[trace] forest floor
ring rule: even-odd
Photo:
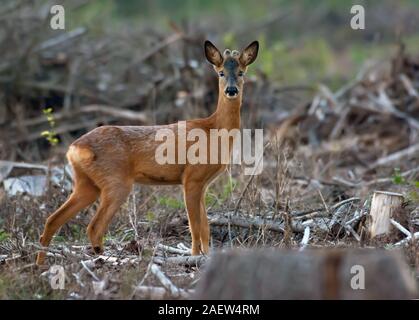
[[[378,248],[401,251],[417,280],[419,276],[419,145],[419,54],[409,54],[401,43],[395,53],[387,57],[387,49],[376,46],[381,56],[363,65],[353,79],[342,78],[327,86],[328,74],[319,70],[322,64],[328,71],[332,60],[324,42],[314,41],[311,50],[302,49],[291,40],[261,51],[259,59],[247,77],[242,110],[243,128],[264,128],[263,172],[259,175],[244,175],[244,166],[234,165],[210,186],[205,200],[211,227],[211,252],[209,256],[189,257],[191,241],[181,187],[136,186],[112,222],[105,238],[105,252],[99,256],[92,255],[85,230],[99,203],[84,210],[57,233],[48,249],[47,268],[40,268],[34,265],[36,254],[40,249],[38,241],[48,216],[64,202],[71,192],[71,172],[65,162],[66,147],[81,134],[104,124],[132,125],[159,124],[206,116],[212,112],[216,101],[217,81],[212,69],[204,60],[202,48],[209,29],[171,23],[168,31],[118,28],[90,34],[83,25],[59,34],[44,32],[46,23],[45,11],[28,5],[10,6],[6,14],[0,16],[7,37],[1,38],[2,60],[0,67],[0,160],[0,181],[0,299],[104,299],[185,298],[191,296],[211,255],[232,248],[250,249],[271,247],[276,249],[337,248]],[[395,228],[391,238],[370,239],[368,233],[372,197],[375,191],[399,192],[403,198],[403,205],[394,220],[404,228]],[[62,267],[65,274],[64,290],[52,289],[53,265]],[[332,67],[346,74],[353,66],[337,59]],[[272,79],[295,71],[295,82]],[[279,16],[260,27],[266,29],[282,21]],[[163,279],[168,279],[180,290],[176,290]],[[406,10],[407,18],[418,12]],[[301,79],[310,80],[298,86]],[[350,57],[339,52],[335,56]],[[317,18],[323,23],[323,14]]]

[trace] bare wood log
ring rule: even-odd
[[[285,229],[283,220],[279,222],[271,219],[272,218],[263,219],[260,217],[247,217],[236,215],[227,216],[230,212],[222,215],[218,214],[213,214],[209,216],[209,223],[212,225],[218,225],[220,226],[227,225],[244,228],[250,228],[263,229],[271,231],[283,233]],[[311,219],[304,221],[300,219],[295,218],[291,216],[291,227],[293,232],[304,232],[305,228],[315,222]],[[357,199],[351,198],[349,202]],[[318,215],[320,213],[315,213]]]
[[[342,250],[318,250],[308,249],[301,252],[284,250],[236,250],[215,255],[209,262],[193,297],[197,299],[235,300],[248,299],[373,299],[408,299],[417,297],[417,290],[415,282],[411,275],[409,268],[397,252],[384,250]]]
[[[159,243],[156,247],[164,252],[167,252],[176,254],[187,255],[191,255],[191,250],[189,249],[184,249],[176,248],[164,245]]]
[[[178,243],[177,246],[179,249],[189,251],[192,249],[188,247],[183,243],[181,242],[182,243]]]
[[[390,219],[390,223],[399,230],[403,233],[408,237],[411,237],[411,233],[399,223],[393,219]]]
[[[137,295],[139,295],[144,298],[148,298],[152,300],[161,300],[170,297],[170,293],[163,287],[158,287],[148,286],[138,285],[135,290]],[[187,291],[182,289],[180,289],[180,290],[180,298],[186,299],[190,298],[191,294],[195,292],[192,290]]]
[[[262,219],[257,217],[251,218],[247,218],[236,215],[233,215],[229,217],[218,215],[217,216],[213,216],[209,218],[209,223],[213,225],[231,225],[246,228],[262,228],[273,231],[280,232],[284,232],[283,224],[276,222]]]
[[[92,268],[98,264],[96,263],[108,263],[114,265],[114,266],[128,264],[134,264],[139,262],[139,261],[138,257],[125,257],[123,258],[111,256],[99,255],[98,257],[91,259],[86,260],[82,261],[89,267]]]
[[[390,220],[393,216],[396,210],[400,209],[403,202],[403,194],[381,191],[375,191],[372,199],[370,212],[371,222],[369,228],[370,237],[373,238],[379,235],[386,235],[390,234],[391,230],[391,224]]]
[[[160,268],[160,267],[155,264],[152,264],[150,269],[151,273],[155,275],[160,282],[170,293],[173,297],[178,298],[181,294],[180,289],[174,285],[170,279],[164,274]]]
[[[182,265],[192,267],[199,267],[205,263],[209,257],[201,255],[199,256],[188,256],[170,257],[162,259],[163,258],[154,258],[154,262],[160,264],[165,264],[163,263],[178,265]]]
[[[395,246],[402,246],[407,244],[412,240],[412,236],[409,236],[404,239],[396,243]],[[413,234],[413,239],[415,240],[419,239],[419,232],[417,232]]]
[[[79,253],[72,250],[64,246],[59,246],[59,249],[55,249],[50,247],[43,247],[35,243],[31,243],[31,246],[41,251],[48,253],[52,253],[56,255],[64,256],[66,258],[72,258],[78,260],[80,260],[85,257],[90,257],[88,254],[84,253]]]
[[[0,160],[0,182],[1,182],[8,177],[7,176],[12,172],[13,168],[19,168],[32,169],[43,170],[44,172],[48,171],[48,167],[43,165],[35,164],[31,164],[27,163],[19,162],[8,161]]]

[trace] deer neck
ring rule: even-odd
[[[242,100],[241,94],[237,99],[227,99],[224,95],[220,94],[219,96],[217,108],[213,116],[215,122],[214,124],[215,128],[220,129],[225,129],[229,130],[234,129],[240,129],[240,112]]]

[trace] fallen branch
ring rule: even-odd
[[[304,231],[304,234],[300,244],[300,248],[299,251],[305,250],[304,249],[307,245],[309,240],[310,234],[310,228],[311,227],[307,226]]]
[[[61,34],[42,43],[35,49],[35,52],[46,50],[56,46],[61,45],[74,39],[79,37],[87,32],[87,29],[83,27],[80,27],[73,30],[63,34]]]
[[[42,170],[46,172],[48,171],[48,167],[43,165],[36,164],[32,164],[20,162],[6,161],[0,160],[0,182],[7,178],[11,171],[15,168],[35,169]]]
[[[55,121],[70,118],[74,118],[75,115],[82,113],[89,113],[96,112],[114,116],[118,118],[142,122],[146,123],[148,119],[145,112],[140,112],[124,109],[123,107],[113,106],[98,104],[93,104],[89,105],[86,105],[74,110],[69,114],[64,112],[60,112],[54,113],[54,117]],[[47,117],[43,116],[33,118],[24,120],[18,124],[25,127],[30,126],[39,125],[48,122]],[[19,125],[15,122],[11,124],[11,128],[15,128]]]
[[[375,168],[379,166],[387,165],[398,160],[403,159],[401,158],[417,155],[419,152],[419,142],[418,144],[412,145],[405,149],[398,151],[387,156],[379,159],[369,166],[369,170]]]
[[[81,262],[80,260],[80,262],[82,266],[92,277],[95,281],[100,281],[100,280],[95,274],[91,269],[90,271],[90,269],[86,262],[82,260]]]
[[[344,225],[345,230],[346,230],[351,234],[353,235],[355,239],[359,242],[361,241],[361,238],[359,234],[355,231],[351,225]]]
[[[213,225],[232,225],[245,228],[252,228],[252,227],[256,228],[265,229],[278,232],[284,232],[283,224],[278,223],[274,222],[268,222],[260,218],[254,218],[244,219],[243,217],[235,216],[230,216],[229,218],[222,216],[217,216],[209,219],[209,223]]]
[[[167,264],[182,265],[190,267],[199,267],[204,264],[207,260],[209,258],[206,256],[201,255],[197,256],[184,256],[176,257],[160,258],[156,257],[153,261],[156,263],[161,264]]]
[[[117,265],[121,265],[129,263],[137,263],[138,261],[138,257],[134,258],[126,257],[127,258],[122,258],[111,256],[100,255],[94,259],[84,260],[84,263],[89,267],[93,267],[99,262],[105,263],[109,263],[115,266]]]
[[[152,274],[154,274],[163,286],[169,291],[172,296],[176,298],[180,296],[180,291],[172,282],[162,271],[159,266],[155,265],[157,264],[152,264],[150,269]]]
[[[153,47],[133,62],[131,65],[133,67],[143,62],[166,47],[167,46],[183,38],[184,36],[182,32],[179,31],[171,35],[155,46]]]
[[[48,252],[55,254],[57,254],[65,257],[66,258],[72,257],[73,258],[82,259],[84,255],[86,257],[90,257],[88,254],[84,253],[80,254],[67,248],[68,247],[61,246],[60,249],[56,249],[49,247],[43,247],[37,244],[34,243],[30,244],[35,248],[48,254]]]
[[[160,300],[164,299],[168,297],[168,293],[166,289],[162,287],[158,287],[146,286],[140,285],[135,288],[135,292],[144,298],[148,298],[152,300]],[[182,289],[179,289],[180,295],[181,298],[185,299],[189,299],[191,295],[192,295],[194,291],[192,290],[187,291]]]
[[[412,237],[412,236],[409,236],[404,239],[396,243],[395,246],[401,246],[406,244],[411,241]],[[413,234],[413,238],[415,240],[419,239],[419,232],[417,232]]]
[[[191,255],[191,250],[189,249],[184,249],[176,248],[164,245],[159,243],[157,246],[157,248],[162,250],[162,251],[176,254],[187,255]]]
[[[411,232],[410,232],[399,223],[393,219],[390,219],[390,223],[400,231],[408,237],[411,237]]]
[[[419,95],[417,91],[410,80],[405,74],[402,74],[399,76],[401,81],[409,95],[418,98],[419,96]]]
[[[389,183],[394,181],[394,178],[382,178],[376,179],[369,181],[354,182],[348,181],[340,177],[333,177],[333,181],[350,188],[356,188],[364,186],[370,186],[374,185],[379,184]],[[401,173],[400,172],[400,176],[404,178],[416,173],[419,172],[419,167],[418,167],[406,171]]]

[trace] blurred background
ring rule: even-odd
[[[358,247],[402,249],[411,269],[419,275],[418,242],[405,240],[410,233],[419,234],[419,1],[277,0],[242,1],[166,0],[83,0],[59,1],[28,0],[1,0],[0,5],[0,263],[8,265],[0,271],[0,298],[21,298],[32,299],[145,298],[135,285],[161,285],[148,273],[149,263],[160,260],[163,270],[179,288],[194,289],[200,275],[199,267],[162,264],[168,256],[187,252],[191,240],[181,189],[177,187],[136,187],[115,218],[105,239],[106,255],[110,260],[98,260],[87,253],[86,227],[98,204],[85,210],[55,236],[49,255],[50,261],[64,266],[70,277],[65,290],[52,290],[45,275],[40,276],[32,264],[46,217],[62,204],[71,192],[71,171],[64,157],[69,144],[90,130],[102,125],[150,125],[208,116],[215,110],[218,86],[216,74],[204,57],[203,44],[207,38],[220,48],[241,49],[254,40],[260,41],[259,56],[246,73],[242,116],[243,128],[264,128],[264,170],[260,176],[244,176],[242,166],[233,166],[209,187],[205,200],[211,227],[211,248],[253,248]],[[376,190],[396,192],[401,204],[394,219],[405,229],[392,228],[391,235],[373,240],[368,235],[372,197]],[[56,3],[65,7],[65,30],[52,30],[50,9]],[[365,7],[365,30],[353,30],[350,26],[353,4]],[[91,274],[79,262],[90,258],[88,265],[100,281],[94,286]],[[175,247],[170,254],[158,244]]]
[[[181,119],[208,115],[214,109],[216,98],[216,78],[203,56],[202,45],[206,38],[223,48],[240,49],[254,39],[260,40],[261,48],[257,63],[249,70],[243,118],[246,126],[266,127],[267,123],[279,121],[295,108],[310,101],[321,83],[333,91],[337,90],[367,66],[390,57],[397,49],[398,44],[403,42],[409,52],[419,51],[419,3],[415,1],[358,1],[366,10],[366,29],[361,31],[350,29],[352,1],[325,0],[320,2],[279,0],[243,1],[181,1],[91,0],[61,1],[65,9],[65,30],[51,30],[51,1],[28,0],[23,1],[2,1],[0,9],[0,45],[2,60],[0,66],[0,119],[4,140],[0,142],[0,158],[9,159],[40,160],[49,156],[48,142],[39,135],[49,128],[48,122],[37,119],[45,108],[52,108],[62,121],[55,130],[60,144],[65,147],[72,138],[100,124],[134,120],[150,123],[164,123]],[[143,112],[135,119],[93,108],[80,111],[81,106],[97,104]],[[71,112],[72,123],[64,122]]]

